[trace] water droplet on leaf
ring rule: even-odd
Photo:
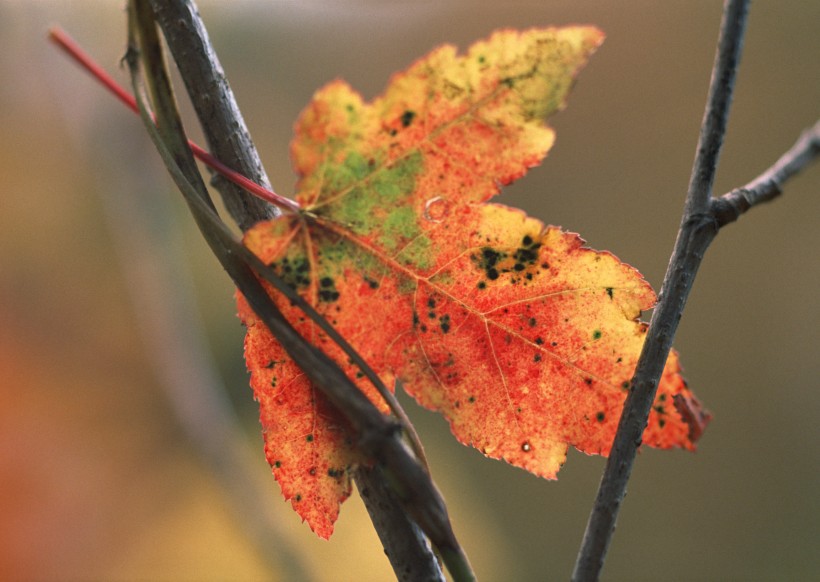
[[[436,224],[442,222],[449,212],[450,203],[439,195],[428,200],[425,204],[423,215],[425,219]]]

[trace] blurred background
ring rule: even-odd
[[[126,41],[122,2],[0,1],[0,177],[0,578],[7,580],[391,580],[392,572],[356,493],[345,503],[332,541],[318,540],[284,502],[264,460],[260,431],[242,359],[242,329],[235,315],[231,285],[195,230],[138,121],[45,41],[47,26],[58,22],[125,84],[128,78],[118,65]],[[674,241],[701,118],[721,12],[718,1],[601,3],[583,0],[390,2],[329,0],[202,2],[200,9],[277,192],[290,194],[294,180],[287,155],[292,123],[315,89],[340,76],[370,99],[380,92],[391,75],[442,42],[464,47],[497,28],[589,23],[604,29],[608,39],[582,74],[565,112],[551,119],[559,137],[547,160],[497,199],[580,234],[595,248],[611,250],[659,286]],[[676,338],[690,385],[715,416],[695,454],[644,449],[639,457],[605,569],[604,580],[810,580],[820,574],[820,423],[820,309],[816,298],[820,283],[820,166],[816,165],[789,183],[781,200],[754,210],[719,235],[703,265]],[[454,443],[442,419],[408,403],[457,531],[481,580],[568,579],[605,460],[572,452],[557,482],[546,482]],[[819,115],[820,3],[794,0],[754,2],[716,193],[744,184],[774,162]],[[224,386],[240,422],[233,426],[212,415],[222,404],[207,389]]]

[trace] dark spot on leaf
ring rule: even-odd
[[[440,318],[440,326],[443,333],[448,333],[451,327],[450,317],[447,313]]]
[[[665,410],[663,406],[661,405],[656,405],[654,408],[655,411],[659,414],[665,414]]]
[[[534,358],[534,362],[540,362],[542,358],[541,354],[535,354]]]
[[[660,394],[658,398],[661,402],[665,401],[667,398],[667,394]]]
[[[477,284],[477,288],[482,290],[486,288],[486,282],[484,281],[479,281]]]
[[[434,298],[433,297],[429,297],[431,298],[428,298],[427,303],[428,307],[432,309],[436,307],[436,302]]]
[[[271,263],[271,266],[289,287],[295,290],[306,287],[310,283],[309,270],[309,263],[304,257],[292,260],[285,256],[281,261]]]
[[[309,442],[313,442],[314,440],[314,435],[310,434],[306,436],[306,441]]]
[[[603,422],[605,419],[605,413],[601,411],[600,411],[596,414],[596,418],[599,422]]]
[[[551,346],[554,347],[555,347],[559,344],[555,341],[553,341],[552,343],[551,341]]]
[[[534,264],[538,257],[538,250],[541,246],[541,243],[534,242],[532,238],[528,236],[525,236],[522,241],[522,246],[515,252],[514,257],[517,262],[522,264],[522,270],[525,265],[530,265]]]
[[[275,364],[275,363],[273,360],[270,360],[264,367],[268,369],[273,368]]]
[[[401,117],[401,122],[404,128],[409,126],[412,122],[415,116],[415,112],[410,110],[406,110]]]
[[[375,290],[375,289],[379,288],[379,282],[375,280],[367,278],[365,278],[366,283],[367,283],[370,288]]]
[[[335,287],[335,281],[330,277],[325,276],[319,280],[320,289],[318,295],[320,300],[326,302],[333,302],[339,299],[340,294]]]
[[[436,315],[434,311],[429,311],[428,313],[428,317],[431,319],[435,319],[436,317]]]
[[[327,302],[333,302],[339,299],[340,295],[338,291],[332,290],[334,291],[326,290],[321,290],[319,293],[320,300]]]
[[[395,129],[391,129],[389,133],[391,137],[397,135],[398,131]]]
[[[592,378],[585,378],[584,381],[588,386],[591,386],[593,382]]]
[[[468,399],[468,402],[472,404],[473,403],[475,403],[476,399],[474,396],[470,396]]]
[[[294,498],[296,502],[300,502],[302,499],[302,495],[300,494],[296,494]]]
[[[666,423],[665,419],[661,418],[658,422],[659,424],[659,428],[663,428],[664,427]]]
[[[413,311],[413,324],[414,328],[418,326],[420,322],[418,314],[416,311]]]
[[[497,267],[498,263],[506,257],[506,254],[495,250],[490,247],[484,247],[481,251],[480,257],[473,256],[474,261],[476,261],[479,268],[485,271],[488,279],[493,280],[498,279],[499,275],[499,271]]]
[[[607,293],[611,300],[613,297],[613,288],[611,287],[607,287],[606,290]]]
[[[536,325],[537,321],[536,318],[532,317],[534,318],[530,318],[528,322],[531,327],[537,326]]]
[[[630,382],[629,381],[625,381],[621,383],[621,388],[625,390],[628,390],[630,386]]]
[[[542,345],[544,342],[544,340],[540,337],[538,337],[534,340],[537,345]]]
[[[276,468],[280,468],[281,466],[281,461],[277,460],[275,462],[274,460],[273,467]]]
[[[521,446],[521,450],[524,452],[530,452],[532,449],[532,447],[529,442],[525,441]]]
[[[309,471],[309,475],[313,476],[315,475],[317,470],[316,467],[312,467]]]
[[[602,333],[601,330],[595,329],[592,335],[593,340],[597,340],[601,338],[602,337]]]

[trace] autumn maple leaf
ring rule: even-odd
[[[341,80],[320,89],[297,123],[292,152],[299,179],[297,199],[304,210],[261,223],[246,233],[245,244],[333,324],[390,386],[397,378],[421,404],[444,414],[459,441],[543,477],[554,478],[565,459],[568,444],[587,453],[608,454],[647,327],[636,318],[655,303],[654,292],[637,271],[608,253],[587,249],[578,236],[544,224],[518,210],[485,201],[542,160],[555,139],[544,118],[562,108],[576,74],[603,39],[601,31],[588,27],[497,32],[459,57],[451,45],[439,48],[393,79],[384,94],[369,105]],[[329,537],[341,503],[350,493],[349,467],[361,462],[344,421],[311,384],[240,296],[238,313],[247,327],[246,357],[264,431],[266,454],[285,496],[319,536]],[[644,439],[649,446],[692,448],[707,419],[681,377],[676,353],[670,354]],[[335,358],[368,396],[384,410],[383,401],[332,341],[300,310],[272,291],[272,297],[301,334]]]

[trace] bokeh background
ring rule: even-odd
[[[356,494],[345,504],[332,541],[318,541],[282,499],[263,457],[260,433],[241,355],[242,328],[235,317],[231,285],[196,233],[137,120],[44,41],[48,25],[59,22],[123,82],[124,18],[121,2],[0,0],[0,545],[0,578],[7,580],[390,580],[391,570]],[[701,118],[721,12],[720,2],[464,1],[415,2],[326,0],[201,2],[201,11],[277,191],[288,194],[294,181],[287,156],[291,125],[316,88],[339,76],[372,99],[392,74],[444,41],[464,47],[498,27],[596,23],[608,39],[581,76],[566,111],[552,119],[559,138],[548,159],[498,199],[573,231],[639,268],[657,289],[675,237]],[[820,423],[820,307],[820,166],[790,181],[781,200],[753,211],[721,233],[706,257],[676,339],[690,384],[715,416],[696,454],[642,450],[605,569],[605,580],[808,580],[820,577]],[[568,579],[605,460],[572,452],[557,482],[546,482],[454,443],[442,419],[409,404],[462,542],[482,580]],[[731,121],[716,186],[718,194],[745,183],[767,167],[817,118],[820,101],[820,2],[770,0],[754,2]],[[199,407],[196,390],[208,384],[225,386],[241,423],[238,432],[226,429]],[[224,445],[242,459],[216,470],[206,435],[227,433]],[[273,522],[276,534],[257,528]]]

